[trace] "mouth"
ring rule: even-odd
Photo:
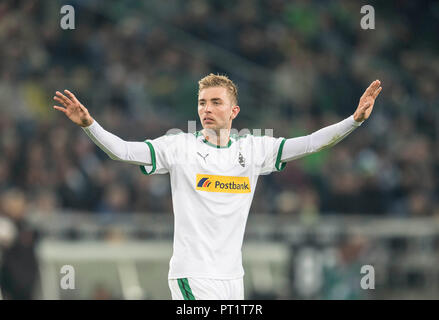
[[[213,123],[214,121],[212,118],[206,117],[204,119],[203,117],[203,122],[206,123]]]

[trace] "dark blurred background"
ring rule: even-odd
[[[356,241],[378,246],[389,256],[393,249],[419,248],[404,237],[412,230],[420,237],[420,246],[429,250],[425,255],[436,260],[437,229],[426,238],[419,228],[436,228],[439,215],[439,138],[439,62],[439,1],[285,1],[281,0],[237,1],[130,1],[90,1],[17,0],[0,2],[0,193],[3,197],[1,216],[27,235],[22,246],[33,248],[38,240],[63,239],[79,241],[83,239],[172,239],[172,208],[168,175],[145,177],[137,167],[112,161],[90,141],[85,134],[62,114],[52,109],[52,98],[56,90],[70,89],[104,128],[126,140],[138,141],[163,135],[171,128],[187,129],[187,120],[197,120],[197,81],[210,72],[226,74],[238,85],[241,113],[232,126],[237,129],[273,128],[275,136],[292,137],[306,135],[352,115],[364,90],[375,79],[381,79],[383,88],[369,120],[335,147],[289,163],[284,171],[260,178],[250,214],[247,238],[282,243],[295,252],[305,244],[321,254],[321,246],[332,245],[345,260],[356,259],[342,253],[351,242],[346,234],[350,221],[371,221],[382,227],[385,220],[398,229],[389,243],[375,243],[369,234],[378,228],[371,228],[356,240],[358,229],[352,229]],[[296,236],[259,230],[271,222],[289,220],[294,225],[303,225],[305,236],[295,242]],[[331,297],[322,281],[313,294],[299,294],[295,288],[270,295],[274,298]],[[326,226],[326,221],[337,221],[338,230],[330,242],[314,243],[319,226]],[[368,4],[375,8],[375,30],[364,30],[360,28],[361,7]],[[75,30],[62,30],[60,8],[67,3],[75,8]],[[395,276],[383,281],[390,289],[404,281],[417,284],[426,273],[396,278],[400,271],[387,268]],[[163,228],[134,229],[133,216],[154,221]],[[84,216],[96,227],[85,236],[81,222],[71,222],[71,216]],[[46,297],[43,281],[32,278],[38,299]],[[297,269],[291,257],[286,277],[293,287]],[[432,268],[434,288],[428,296],[438,297],[439,273]],[[19,218],[14,218],[10,207],[21,206]],[[99,284],[95,296],[110,297]],[[37,263],[27,263],[28,268],[38,275]],[[388,237],[384,228],[377,237]],[[353,245],[360,252],[367,245]],[[332,279],[348,279],[346,274]],[[417,230],[413,221],[421,221]],[[15,244],[20,237],[10,237]],[[345,298],[362,296],[346,294]],[[418,297],[418,290],[409,297]]]

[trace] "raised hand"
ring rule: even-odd
[[[357,109],[354,114],[354,120],[360,122],[369,118],[374,106],[375,100],[378,96],[382,89],[382,87],[380,87],[381,83],[379,80],[374,80],[366,90],[360,99]]]
[[[90,115],[88,111],[77,99],[70,91],[64,90],[65,95],[58,91],[56,91],[56,95],[53,99],[61,103],[64,107],[57,106],[53,106],[53,108],[62,112],[73,122],[78,125],[82,127],[86,127],[92,124],[94,120]]]

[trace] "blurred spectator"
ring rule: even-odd
[[[38,279],[38,264],[35,252],[35,248],[37,240],[37,233],[26,223],[27,205],[27,201],[24,195],[20,190],[12,189],[1,194],[1,215],[3,219],[8,220],[13,227],[13,231],[9,232],[11,236],[8,241],[3,242],[2,255],[0,271],[0,286],[2,293],[4,299],[21,300],[33,299],[34,292]]]
[[[365,254],[368,247],[368,239],[358,236],[354,237],[348,236],[342,240],[339,246],[335,252],[336,253],[334,261],[331,263],[325,263],[323,270],[323,287],[322,289],[323,299],[338,300],[353,300],[365,298],[365,292],[360,286],[362,274],[360,273]]]

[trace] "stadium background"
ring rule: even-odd
[[[352,115],[361,95],[370,82],[380,78],[384,89],[377,101],[370,119],[335,147],[287,164],[285,171],[260,178],[249,217],[243,249],[247,298],[290,299],[414,299],[439,297],[439,214],[438,143],[439,61],[437,36],[439,32],[439,1],[285,1],[281,0],[239,1],[78,1],[29,0],[0,2],[0,262],[0,286],[5,299],[170,299],[166,276],[172,249],[173,219],[168,175],[145,177],[137,167],[112,161],[63,115],[51,108],[55,90],[70,89],[106,129],[129,141],[158,137],[174,127],[187,131],[187,120],[197,120],[196,105],[197,80],[210,72],[227,74],[238,85],[241,110],[233,128],[273,128],[275,136],[291,137],[308,134]],[[60,7],[68,3],[75,8],[76,30],[60,29]],[[75,290],[60,289],[60,267],[69,264],[75,268]],[[361,9],[366,3],[375,7],[375,30],[360,29]],[[375,267],[375,290],[362,290],[360,286],[362,264]]]

